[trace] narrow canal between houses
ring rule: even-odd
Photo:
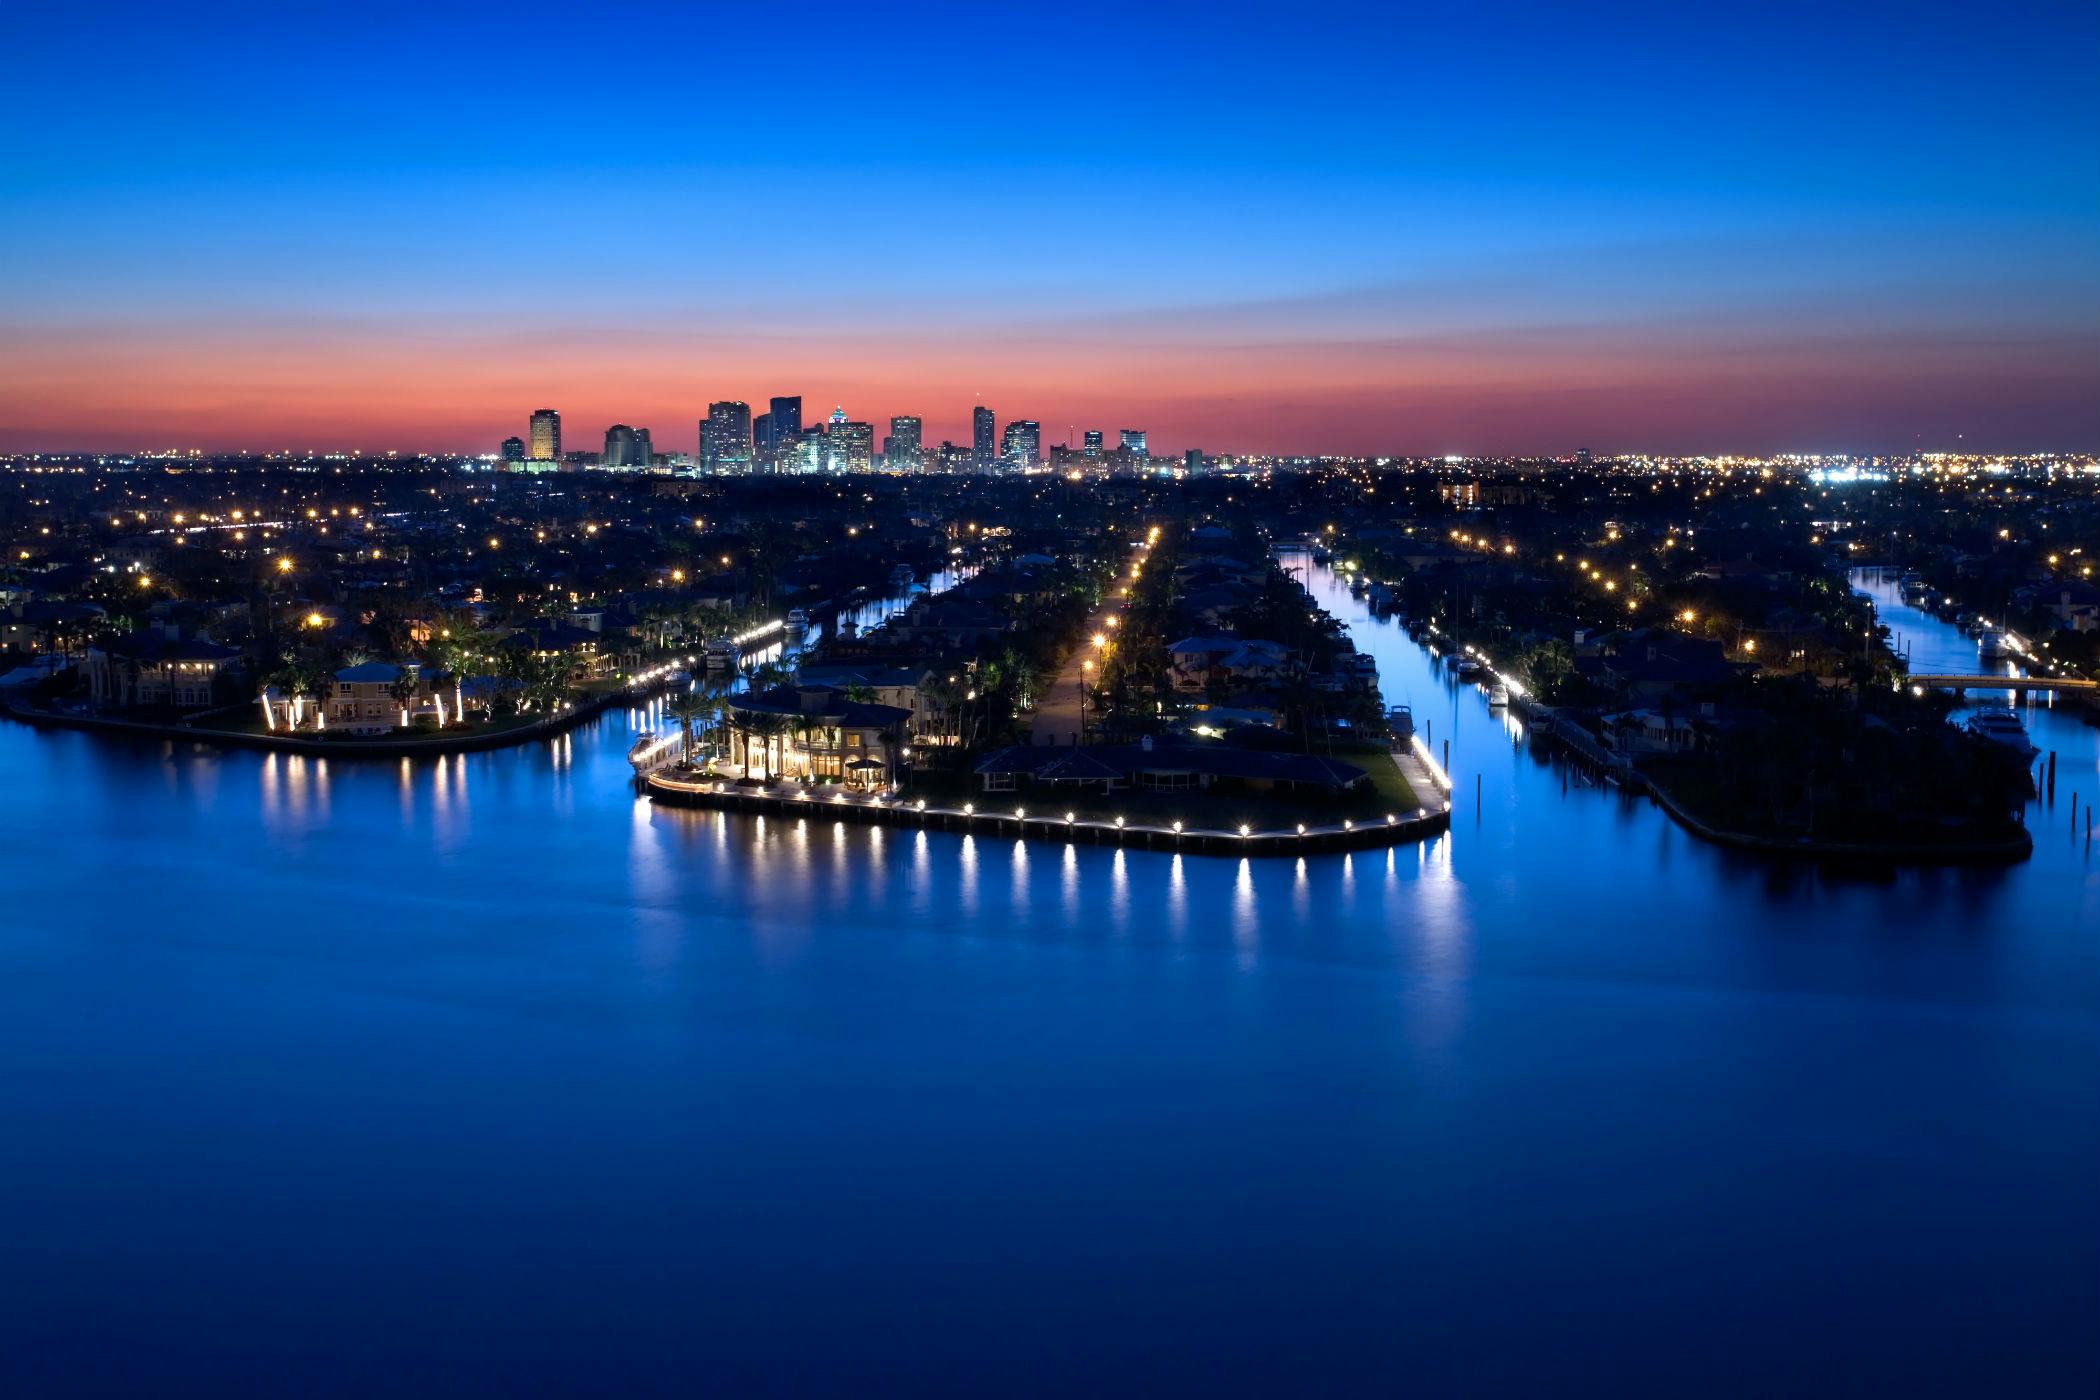
[[[2089,1391],[2100,1310],[2100,877],[2039,805],[2035,858],[2020,867],[1840,879],[1704,847],[1645,803],[1579,784],[1319,568],[1309,581],[1450,755],[1459,801],[1449,837],[1403,852],[1248,863],[656,809],[632,794],[623,754],[661,706],[614,712],[545,745],[416,763],[311,760],[0,726],[0,776],[13,796],[0,944],[0,1191],[11,1207],[0,1307],[15,1363],[138,1392],[239,1376],[251,1387],[366,1393],[411,1367],[496,1391],[588,1383],[628,1393],[851,1385],[992,1390],[1405,1388],[1443,1395],[1561,1389],[1595,1371],[1630,1393],[1767,1394],[1778,1388],[2049,1394]],[[2092,729],[2039,713],[2029,729],[2067,772],[2098,773]]]

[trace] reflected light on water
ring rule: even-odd
[[[1240,964],[1243,970],[1251,970],[1259,944],[1259,917],[1255,886],[1250,858],[1242,857],[1238,859],[1231,897],[1231,924],[1233,941],[1240,954]]]

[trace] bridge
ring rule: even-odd
[[[2058,692],[2100,690],[2100,680],[1988,674],[1911,674],[1907,679],[1914,685],[1939,689],[2052,691]]]

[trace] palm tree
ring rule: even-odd
[[[388,693],[400,707],[405,727],[409,703],[414,699],[419,687],[418,673],[412,665],[398,665],[395,679],[388,687]]]
[[[687,693],[674,700],[669,707],[670,713],[679,721],[682,741],[681,756],[684,763],[693,763],[696,748],[694,721],[712,714],[716,707],[710,698],[699,694]]]
[[[771,740],[782,731],[785,721],[783,716],[760,712],[746,711],[741,712],[733,724],[744,736],[745,768],[746,776],[750,775],[753,737],[757,739],[761,782],[769,782],[774,770],[770,760]]]

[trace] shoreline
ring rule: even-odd
[[[415,739],[326,740],[298,736],[211,729],[173,722],[146,721],[48,711],[11,702],[0,703],[0,714],[34,728],[63,728],[122,737],[172,739],[269,752],[293,753],[301,756],[392,759],[494,750],[564,733],[620,704],[631,703],[644,692],[611,691],[579,703],[567,710],[534,723],[506,730]]]
[[[1419,809],[1415,815],[1394,821],[1339,824],[1240,832],[1206,828],[1175,831],[1167,827],[1086,820],[1068,821],[1060,817],[928,806],[920,802],[884,802],[837,793],[822,799],[810,795],[784,796],[742,788],[726,780],[684,781],[658,772],[639,781],[650,801],[670,806],[806,820],[813,816],[930,830],[1222,856],[1276,857],[1390,848],[1431,839],[1450,828],[1449,802],[1440,810]]]
[[[2031,857],[2033,847],[2032,834],[2023,830],[2019,837],[1998,841],[1968,841],[1933,844],[1909,842],[1834,842],[1764,836],[1716,827],[1693,814],[1654,777],[1643,775],[1646,792],[1654,802],[1684,829],[1711,843],[1770,856],[1794,857],[1823,861],[1850,861],[1918,865],[2013,864]]]

